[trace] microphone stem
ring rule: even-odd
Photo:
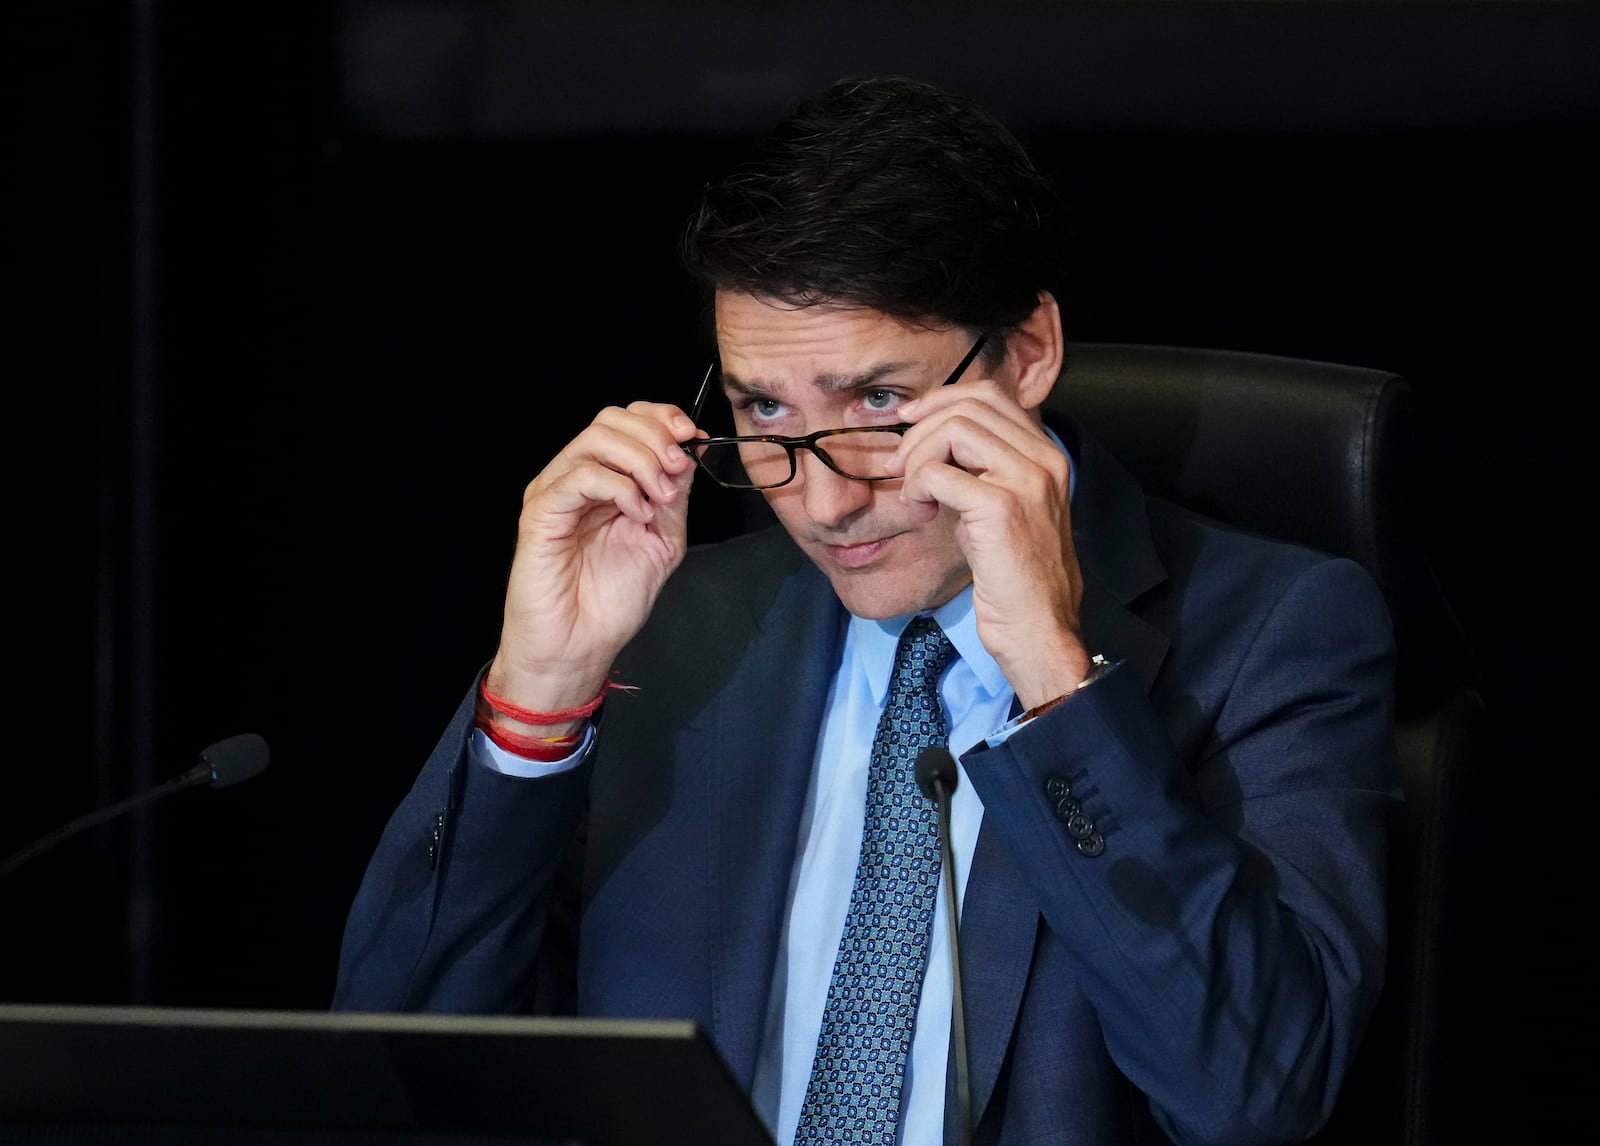
[[[0,877],[7,875],[38,855],[75,834],[154,800],[191,786],[203,780],[205,775],[196,776],[194,769],[157,787],[112,805],[87,814],[65,824],[0,862]]]
[[[969,1146],[971,1135],[969,1070],[964,1015],[964,988],[961,964],[959,918],[955,861],[950,831],[950,794],[942,780],[934,780],[941,823],[940,840],[946,877],[946,902],[953,983],[951,1020],[956,1076],[957,1122],[960,1146]]]

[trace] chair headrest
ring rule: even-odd
[[[1147,492],[1244,529],[1299,543],[1358,561],[1373,575],[1390,604],[1399,643],[1403,695],[1437,696],[1465,680],[1475,682],[1476,670],[1466,638],[1437,581],[1418,526],[1412,391],[1404,377],[1382,370],[1236,351],[1107,343],[1079,343],[1069,346],[1067,365],[1046,406],[1074,417],[1133,471]]]

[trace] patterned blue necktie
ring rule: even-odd
[[[828,992],[813,1066],[796,1133],[795,1143],[896,1143],[905,1065],[910,1048],[935,911],[941,867],[935,804],[922,795],[914,779],[914,761],[923,747],[948,743],[947,723],[937,692],[938,678],[956,654],[953,646],[932,618],[918,617],[909,624],[898,645],[887,701],[872,744],[861,855]]]

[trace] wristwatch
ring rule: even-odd
[[[1090,669],[1087,676],[1079,683],[1074,692],[1093,683],[1108,672],[1114,666],[1104,655],[1096,654],[1091,657]]]
[[[1018,719],[1018,723],[1031,719],[1047,711],[1073,696],[1079,691],[1098,680],[1114,667],[1114,663],[1102,655],[1096,654],[1090,658],[1090,669],[1085,678],[1072,690],[1026,711]]]

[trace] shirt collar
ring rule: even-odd
[[[931,615],[954,646],[961,660],[974,672],[983,688],[991,695],[997,695],[1010,687],[998,665],[979,639],[972,603],[972,588],[970,584],[951,600],[933,610],[881,620],[872,620],[851,616],[849,637],[855,645],[866,678],[876,703],[882,705],[886,700],[896,647],[905,628],[916,615]]]

